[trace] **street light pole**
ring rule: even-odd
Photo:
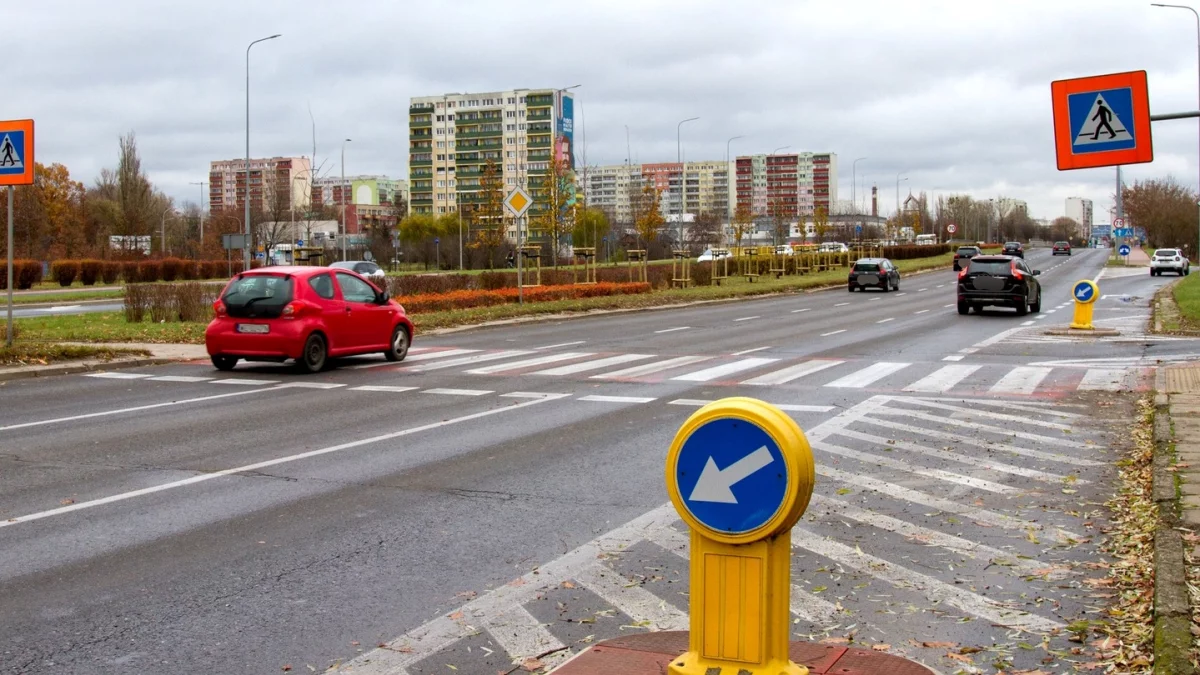
[[[857,213],[858,207],[858,203],[856,197],[856,190],[857,186],[856,177],[856,166],[858,162],[867,159],[867,157],[859,157],[852,161],[852,203],[855,213]]]
[[[201,251],[203,249],[204,237],[204,207],[203,203],[204,195],[204,187],[207,183],[203,181],[199,182],[191,182],[188,184],[200,186],[200,198],[199,207],[200,211],[199,234]]]
[[[1152,6],[1170,8],[1185,9],[1192,12],[1196,19],[1197,29],[1197,45],[1198,67],[1198,101],[1200,101],[1200,13],[1195,9],[1189,6],[1169,4],[1151,3]],[[1120,186],[1118,186],[1118,204],[1120,199]],[[1197,250],[1198,259],[1200,259],[1200,247]],[[1198,238],[1200,238],[1200,231],[1198,231]],[[1198,246],[1200,246],[1200,242],[1198,242]]]
[[[165,215],[172,210],[172,206],[168,206],[161,215],[160,226],[160,251],[165,257],[166,253],[165,223]]]
[[[250,50],[255,44],[280,37],[282,34],[276,34],[253,41],[246,48],[246,138],[244,218],[244,233],[246,241],[243,242],[243,271],[249,271],[251,262],[250,239],[250,155],[250,107],[249,103],[250,85]]]
[[[742,139],[745,136],[739,135],[727,139],[727,149],[725,157],[725,165],[727,180],[726,193],[727,191],[727,217],[728,225],[732,225],[734,206],[732,202],[728,200],[728,193],[734,186],[729,164],[731,155],[730,146],[732,140]]]
[[[343,141],[341,153],[341,183],[340,188],[341,198],[341,227],[342,249],[342,260],[347,259],[347,247],[346,240],[348,236],[346,229],[346,194],[347,190],[345,182],[345,143],[352,141],[348,138]]]
[[[898,216],[900,212],[899,191],[899,184],[901,181],[901,176],[907,172],[902,171],[897,173],[896,182],[896,213]],[[909,180],[905,176],[904,180]]]
[[[677,163],[680,167],[680,182],[679,187],[680,191],[679,229],[679,240],[678,245],[682,251],[684,241],[683,214],[684,208],[685,178],[685,173],[682,160],[681,143],[681,128],[683,124],[692,121],[698,120],[699,116],[681,120],[677,125]]]

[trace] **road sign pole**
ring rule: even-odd
[[[519,305],[523,303],[523,287],[522,274],[523,260],[522,237],[522,226],[523,216],[517,216],[516,221],[517,232],[516,235],[516,249],[518,298]]]
[[[9,185],[7,189],[7,284],[7,293],[6,346],[10,348],[13,346],[14,331],[13,322],[13,314],[14,256],[13,252],[14,244],[14,208],[13,204],[15,192],[13,186]]]

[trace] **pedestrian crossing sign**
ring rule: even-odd
[[[1149,162],[1153,160],[1147,87],[1145,70],[1115,74],[1056,81],[1051,84],[1058,169],[1064,170]]]
[[[12,120],[7,122],[0,122],[0,185],[33,185],[33,120]]]

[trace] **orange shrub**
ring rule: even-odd
[[[395,298],[408,312],[415,313],[453,310],[518,303],[518,288],[503,288],[495,290],[466,290],[405,296]],[[558,300],[646,293],[651,291],[650,283],[602,283],[587,285],[544,286],[524,289],[524,300],[531,302],[544,302]]]

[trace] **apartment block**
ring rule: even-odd
[[[552,158],[563,160],[570,171],[574,169],[573,98],[570,92],[553,89],[516,89],[505,91],[414,97],[410,99],[409,120],[409,172],[410,212],[436,215],[450,213],[481,203],[480,186],[487,162],[492,160],[499,170],[505,193],[518,186],[526,188],[536,201],[545,197],[547,190],[545,178]]]
[[[757,217],[771,217],[778,215],[791,221],[812,216],[819,207],[832,214],[832,206],[837,203],[837,158],[835,153],[796,153],[792,154],[763,154],[737,157],[734,164],[735,176],[731,199],[735,209],[745,205]]]
[[[251,209],[258,214],[307,207],[309,200],[304,179],[311,175],[311,161],[306,157],[251,158],[248,183]],[[211,211],[230,210],[240,211],[245,208],[247,190],[246,159],[211,161],[209,179],[209,207]]]
[[[1093,203],[1091,199],[1072,197],[1065,200],[1065,215],[1080,224],[1080,229],[1077,235],[1083,237],[1089,237],[1092,230],[1093,223]]]
[[[360,175],[356,176],[319,178],[312,184],[312,203],[335,206],[343,203],[370,206],[389,206],[400,203],[408,203],[408,180],[376,175]]]
[[[678,163],[655,163],[636,165],[616,165],[587,167],[583,172],[584,194],[588,205],[603,208],[616,223],[633,223],[634,215],[630,204],[648,184],[660,192],[660,210],[664,217],[680,214],[712,213],[723,219],[727,217],[730,203],[729,166],[721,160]]]

